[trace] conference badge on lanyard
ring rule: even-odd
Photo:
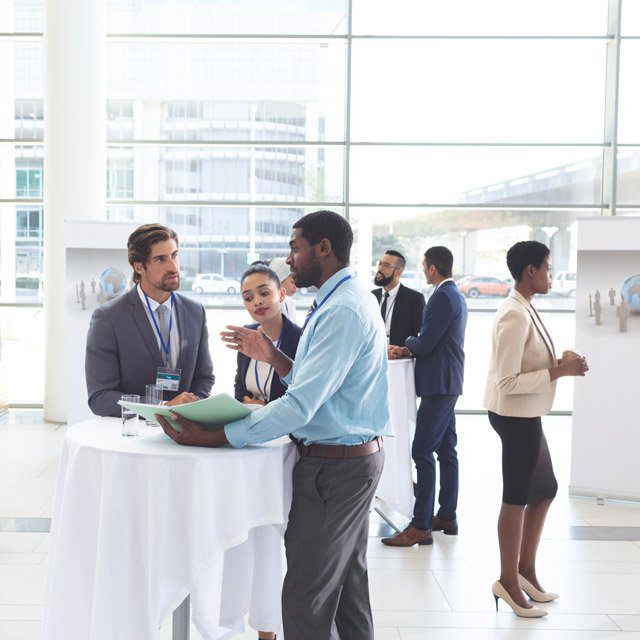
[[[175,392],[179,391],[181,372],[182,370],[168,367],[157,367],[156,386],[157,386],[164,390]]]

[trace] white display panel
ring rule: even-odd
[[[67,271],[65,293],[67,304],[67,315],[69,344],[67,368],[68,384],[68,403],[67,420],[70,425],[94,416],[87,403],[87,392],[84,366],[87,334],[92,314],[95,308],[129,288],[130,284],[131,269],[128,263],[126,245],[128,237],[137,225],[94,222],[65,223],[66,248],[66,267]],[[81,288],[84,283],[84,304]],[[124,278],[124,289],[121,283]]]
[[[574,495],[605,497],[640,501],[640,474],[638,470],[638,453],[640,449],[640,421],[637,407],[638,395],[638,364],[640,360],[640,218],[601,218],[580,220],[578,239],[576,317],[576,346],[587,358],[590,368],[586,378],[576,378],[574,397],[571,478],[570,492]],[[596,301],[598,291],[600,308]]]

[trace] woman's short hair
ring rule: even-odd
[[[156,223],[141,225],[134,231],[130,235],[127,242],[128,260],[129,264],[133,267],[134,263],[139,263],[146,264],[151,254],[151,247],[158,242],[172,239],[179,245],[178,235],[175,231],[163,225]],[[134,283],[140,282],[141,276],[134,269],[132,279]]]
[[[531,265],[538,269],[544,260],[550,255],[550,249],[544,244],[540,242],[531,240],[529,241],[520,241],[513,245],[507,252],[507,265],[510,272],[515,281],[519,281],[526,267]]]
[[[263,263],[254,263],[242,274],[240,282],[241,282],[241,286],[246,278],[252,275],[257,274],[262,274],[266,276],[275,283],[278,290],[281,286],[281,282],[276,273],[265,264]]]

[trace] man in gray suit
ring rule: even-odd
[[[138,394],[144,402],[145,385],[173,379],[176,391],[164,391],[164,399],[172,405],[207,397],[215,381],[209,349],[205,310],[201,304],[175,293],[180,283],[177,232],[158,224],[147,224],[136,229],[127,240],[128,259],[133,269],[132,281],[136,284],[130,291],[97,308],[93,314],[87,338],[85,368],[89,407],[99,416],[120,416],[120,407],[117,403],[123,394]]]

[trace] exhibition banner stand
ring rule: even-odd
[[[640,501],[640,414],[638,410],[640,395],[637,372],[640,361],[640,218],[629,217],[580,218],[578,237],[576,314],[576,348],[586,356],[590,369],[585,378],[576,378],[574,397],[570,494],[574,495]]]
[[[66,280],[65,293],[67,305],[68,339],[67,375],[68,379],[68,407],[67,420],[70,425],[94,416],[87,405],[87,392],[84,366],[87,334],[92,314],[97,307],[122,294],[130,287],[131,268],[127,259],[127,239],[138,225],[134,223],[79,221],[65,223],[66,269]]]

